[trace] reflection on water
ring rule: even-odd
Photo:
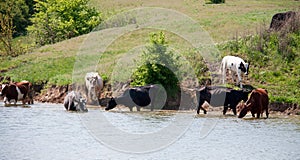
[[[65,111],[62,105],[46,104],[35,104],[31,108],[11,107],[2,107],[4,103],[0,103],[0,159],[108,159],[256,159],[296,159],[300,157],[300,121],[299,117],[288,117],[271,115],[269,119],[254,119],[249,116],[244,119],[239,119],[233,116],[224,116],[220,113],[208,113],[208,115],[203,115],[195,116],[195,112],[184,112],[194,118],[193,121],[184,135],[171,145],[158,151],[145,154],[138,154],[122,153],[112,149],[97,141],[83,125],[80,118],[81,113],[70,113]],[[160,111],[152,112],[125,112],[117,111],[107,112],[99,111],[99,109],[90,109],[88,113],[83,114],[91,114],[94,112],[102,112],[109,121],[116,127],[127,132],[142,134],[156,131],[167,126],[172,123],[175,112]],[[210,121],[218,121],[212,131],[205,137],[200,136],[201,129],[205,126],[205,120]],[[154,141],[160,141],[159,138]],[[162,137],[169,135],[162,135]]]

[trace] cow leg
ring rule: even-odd
[[[240,85],[240,88],[243,88],[241,81],[241,72],[237,72],[238,80],[237,85]]]
[[[257,112],[257,118],[260,118],[261,111],[259,109]]]
[[[268,110],[268,106],[266,109],[266,117],[268,118],[269,115]]]
[[[6,105],[8,102],[7,97],[4,97],[4,104]]]
[[[16,103],[17,103],[17,99],[13,99],[16,101],[14,101],[14,105],[17,106]]]
[[[232,108],[234,115],[237,115],[236,108],[237,107],[233,108]]]
[[[225,64],[222,63],[222,83],[225,84],[225,80],[226,72]]]
[[[207,111],[202,107],[202,106],[204,102],[205,101],[200,99],[197,110],[197,114],[199,114],[201,108],[204,112],[205,115]]]
[[[223,113],[223,115],[225,115],[228,109],[228,107],[226,106],[224,106]]]
[[[133,107],[129,107],[130,111],[132,112],[133,111]]]
[[[68,107],[68,109],[66,110],[70,111],[71,110],[71,106],[75,104],[74,103],[73,100],[69,100]]]
[[[139,110],[140,112],[140,108],[142,107],[138,106],[136,107],[138,112]]]
[[[88,100],[90,104],[92,101],[91,89],[90,91],[89,89],[88,94]]]

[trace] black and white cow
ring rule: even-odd
[[[123,94],[120,96],[115,98],[111,98],[106,107],[105,110],[109,110],[114,108],[118,105],[123,105],[127,107],[129,107],[130,111],[132,111],[133,107],[137,106],[137,111],[141,111],[140,110],[141,107],[150,106],[151,110],[153,112],[155,99],[156,94],[159,89],[160,88],[156,85],[147,85],[149,86],[145,86],[130,88],[125,90]]]
[[[225,56],[222,60],[221,69],[222,79],[223,85],[225,82],[226,70],[228,69],[230,70],[232,75],[232,79],[235,80],[235,74],[233,73],[236,73],[238,77],[237,85],[241,84],[240,85],[241,89],[243,87],[241,83],[241,75],[242,71],[245,75],[248,75],[249,71],[249,63],[245,63],[245,61],[239,57],[233,56]]]
[[[86,112],[88,111],[86,107],[86,99],[83,97],[82,96],[79,92],[72,91],[70,92],[65,96],[64,101],[64,106],[67,111],[75,111]]]
[[[88,102],[93,102],[98,101],[101,95],[101,91],[104,85],[102,79],[97,72],[88,72],[85,77],[85,81],[86,93]]]
[[[204,87],[195,93],[197,93],[197,98],[199,98],[199,103],[197,109],[197,114],[199,114],[201,108],[204,112],[205,115],[207,111],[202,107],[202,106],[206,100],[211,106],[217,107],[220,106],[224,106],[223,113],[223,115],[225,115],[228,109],[228,107],[232,109],[235,116],[236,114],[236,107],[240,101],[242,101],[246,102],[248,98],[248,94],[252,91],[244,90],[235,90],[231,88],[224,87],[218,86],[214,86],[210,87]]]

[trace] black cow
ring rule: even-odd
[[[212,106],[224,106],[223,113],[223,115],[225,115],[229,106],[233,111],[234,115],[236,115],[236,107],[238,103],[242,100],[245,102],[247,101],[249,93],[252,91],[248,90],[235,90],[231,88],[224,87],[218,86],[214,86],[210,87],[205,87],[196,92],[197,94],[197,99],[199,96],[199,103],[197,109],[197,114],[199,114],[201,108],[204,112],[205,115],[207,111],[202,107],[203,103],[206,101]]]
[[[119,104],[129,107],[129,108],[131,112],[134,106],[138,107],[137,108],[137,111],[140,111],[140,107],[144,107],[150,105],[151,111],[153,111],[154,106],[154,102],[155,96],[159,88],[155,85],[147,85],[149,86],[145,86],[130,88],[125,90],[123,94],[119,97],[113,98],[109,101],[105,110],[109,110],[114,108]]]

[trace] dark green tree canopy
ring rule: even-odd
[[[13,37],[14,37],[26,34],[26,27],[31,24],[30,20],[29,19],[33,13],[33,0],[0,0],[0,14],[4,14],[4,15],[8,14],[12,14],[7,16],[12,17],[13,21],[14,30]],[[8,10],[8,9],[10,9],[9,13]]]

